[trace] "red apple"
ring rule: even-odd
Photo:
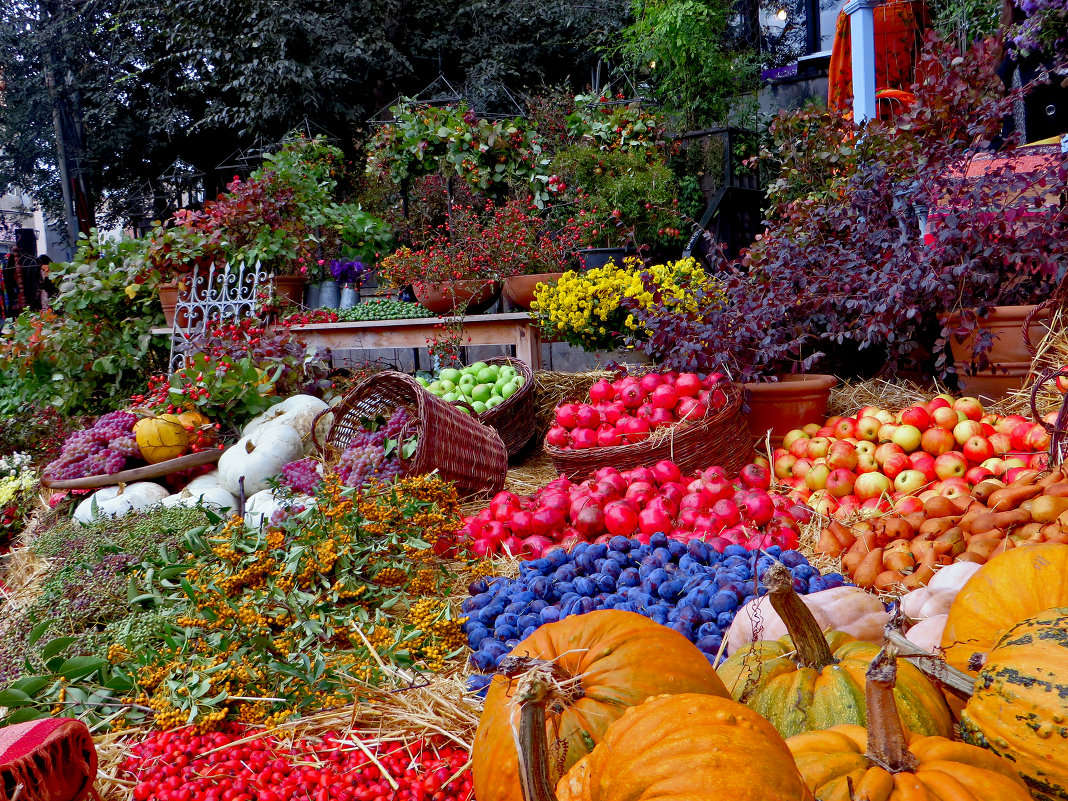
[[[955,451],[949,451],[938,456],[935,461],[935,470],[939,479],[959,478],[964,476],[968,469],[968,462],[962,453]]]
[[[858,463],[858,454],[855,446],[844,442],[835,442],[831,447],[826,458],[826,463],[832,470],[839,469],[854,470]]]
[[[876,460],[881,467],[891,454],[904,454],[904,449],[898,444],[891,442],[884,442],[877,447],[874,454]]]
[[[859,418],[856,426],[856,437],[859,439],[874,442],[878,440],[879,430],[882,424],[877,418],[870,416],[864,416]]]
[[[977,398],[971,397],[961,397],[953,402],[952,406],[954,410],[965,414],[967,418],[974,421],[978,421],[982,418],[984,411],[982,404]]]
[[[814,459],[827,456],[830,444],[830,440],[826,437],[819,437],[815,437],[807,441],[807,455],[809,459]]]
[[[1010,452],[1012,448],[1010,435],[999,431],[990,435],[988,439],[994,451],[995,456],[1002,456]]]
[[[803,479],[813,464],[812,461],[806,458],[799,458],[794,464],[791,473],[792,477],[796,479]]]
[[[992,471],[981,466],[971,467],[965,474],[964,478],[970,485],[976,485],[987,478],[995,475]]]
[[[976,421],[968,419],[960,422],[953,428],[953,433],[955,441],[958,446],[963,446],[971,437],[983,436],[983,429],[982,424]]]
[[[973,464],[979,464],[995,456],[993,445],[987,438],[980,436],[973,436],[964,442],[962,448],[963,455]]]
[[[858,453],[858,461],[856,471],[860,474],[875,472],[879,471],[879,465],[873,453]]]
[[[894,503],[894,507],[895,511],[902,515],[912,514],[918,512],[922,512],[924,508],[923,502],[917,497],[913,495],[905,495],[896,499]],[[895,487],[897,482],[895,480]]]
[[[808,454],[808,444],[812,439],[808,437],[796,439],[788,446],[786,446],[789,451],[798,458],[807,458]]]
[[[780,453],[776,455],[774,462],[774,471],[776,478],[782,480],[787,479],[792,477],[792,469],[798,458],[787,451],[780,449]]]
[[[877,498],[892,491],[893,484],[888,477],[879,472],[863,473],[857,477],[854,488],[855,495],[859,500],[864,501],[873,498]]]
[[[956,411],[948,406],[939,407],[933,410],[931,414],[932,423],[937,427],[946,429],[950,431],[956,426],[960,419]]]
[[[901,413],[900,418],[902,424],[914,426],[922,432],[930,426],[931,422],[930,414],[923,406],[914,406],[904,409]]]
[[[892,441],[894,434],[900,426],[897,423],[890,422],[881,424],[878,435],[878,441],[884,443]]]
[[[839,439],[843,439],[855,437],[857,433],[857,420],[853,418],[845,417],[837,422],[834,426],[835,436]]]
[[[1026,439],[1027,449],[1033,452],[1040,452],[1049,449],[1051,437],[1049,433],[1042,424],[1037,423],[1033,425]]]
[[[936,457],[952,450],[956,443],[951,429],[936,426],[923,432],[921,439],[921,446],[924,451],[929,454]]]
[[[805,424],[802,428],[802,431],[808,435],[809,437],[813,437],[817,435],[817,432],[821,430],[822,426],[816,423]]]
[[[855,483],[857,476],[851,470],[840,468],[831,471],[826,480],[826,490],[837,499],[853,493]]]
[[[907,455],[903,453],[891,453],[885,460],[882,465],[882,471],[888,478],[893,479],[902,472],[911,468],[911,463]]]
[[[806,440],[810,438],[808,434],[799,429],[792,429],[783,436],[783,448],[790,451],[795,441],[800,440]]]

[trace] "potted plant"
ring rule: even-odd
[[[332,259],[329,265],[329,269],[335,284],[340,290],[338,308],[346,309],[351,308],[359,301],[359,290],[367,276],[368,270],[362,262],[351,259]]]
[[[602,266],[614,260],[618,265],[628,253],[645,253],[655,246],[678,246],[682,245],[681,216],[678,210],[678,183],[660,152],[649,148],[605,149],[593,144],[577,144],[558,152],[551,163],[555,174],[549,179],[558,196],[556,211],[581,233],[579,257],[585,269]]]
[[[622,357],[628,360],[650,360],[651,353],[640,347],[646,335],[641,320],[649,315],[654,307],[667,304],[679,310],[695,309],[698,302],[709,302],[722,297],[718,282],[704,272],[693,258],[646,267],[636,257],[629,257],[619,266],[612,264],[584,271],[568,271],[553,285],[541,285],[536,290],[531,312],[546,339],[561,339],[576,347],[598,354],[607,362]]]

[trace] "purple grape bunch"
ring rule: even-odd
[[[344,485],[363,488],[373,480],[384,482],[392,481],[401,476],[403,468],[399,445],[387,455],[385,449],[387,439],[400,443],[406,427],[412,419],[406,407],[397,408],[385,424],[373,431],[364,431],[353,436],[335,468]]]
[[[101,416],[90,428],[77,431],[71,434],[63,444],[59,457],[45,467],[44,473],[53,480],[70,480],[88,476],[117,473],[124,469],[128,458],[140,458],[140,452],[132,433],[138,416],[130,412],[114,411]]]
[[[282,470],[282,483],[294,491],[309,495],[314,495],[323,481],[319,469],[319,463],[316,459],[309,457],[285,465]]]

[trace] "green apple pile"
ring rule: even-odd
[[[470,404],[476,414],[480,414],[502,403],[513,395],[523,386],[524,378],[510,365],[498,366],[477,362],[462,369],[447,368],[442,369],[435,380],[431,381],[421,377],[417,379],[427,390],[447,402],[452,403],[463,400]]]

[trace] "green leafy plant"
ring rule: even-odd
[[[15,414],[29,405],[52,406],[64,414],[96,412],[116,405],[142,383],[144,374],[163,360],[162,340],[151,335],[151,329],[163,321],[153,290],[159,278],[140,274],[145,243],[127,238],[113,238],[94,230],[89,237],[81,237],[74,259],[68,264],[53,264],[53,276],[59,290],[51,311],[23,313],[15,322],[8,345],[0,355],[0,415]]]

